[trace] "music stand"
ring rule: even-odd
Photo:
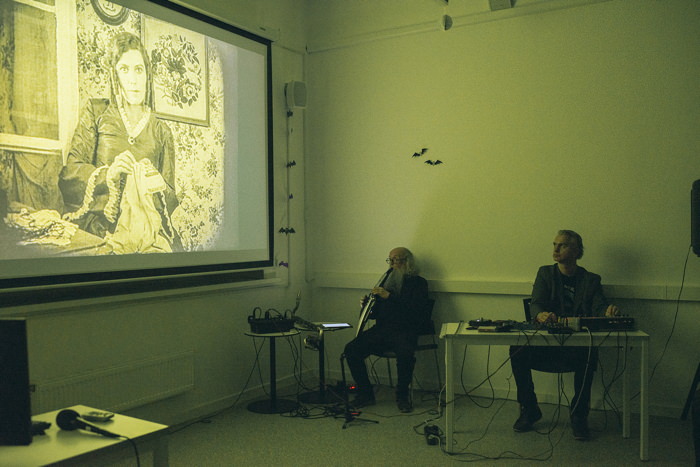
[[[320,383],[318,391],[311,391],[304,393],[298,395],[298,400],[303,403],[324,405],[325,404],[331,404],[339,402],[339,395],[327,390],[325,375],[325,354],[324,331],[335,331],[352,327],[347,323],[313,323],[318,330],[319,338],[318,342],[319,362],[319,377]]]

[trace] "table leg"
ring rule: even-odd
[[[272,408],[276,409],[277,394],[276,393],[276,349],[275,338],[269,338],[270,356],[270,403]]]
[[[294,409],[297,405],[296,401],[286,400],[281,400],[277,399],[276,380],[276,347],[275,342],[276,338],[273,336],[268,337],[270,342],[269,346],[270,350],[270,396],[269,400],[265,400],[253,402],[248,405],[248,409],[252,412],[270,414],[276,414],[288,412]]]
[[[446,395],[445,399],[446,403],[445,412],[445,423],[446,443],[445,450],[452,453],[453,443],[454,415],[454,378],[452,362],[453,356],[453,347],[455,339],[449,336],[445,336],[445,359]]]
[[[623,438],[630,438],[631,413],[630,388],[630,373],[629,368],[631,353],[631,347],[624,345],[623,348],[624,349],[623,354],[624,364],[625,368],[622,376],[623,382]]]
[[[169,440],[167,434],[160,437],[156,442],[153,454],[153,463],[154,467],[169,467],[169,459],[168,449]]]
[[[648,460],[649,456],[649,448],[648,444],[649,438],[649,415],[648,406],[649,402],[648,385],[649,381],[648,370],[648,338],[641,341],[641,345],[640,396],[640,459],[644,461]]]
[[[320,380],[319,398],[324,401],[326,396],[325,367],[325,359],[324,352],[325,354],[324,335],[323,330],[319,330],[319,382]]]

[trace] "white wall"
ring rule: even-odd
[[[671,329],[690,239],[689,191],[693,180],[700,178],[698,124],[700,120],[700,12],[695,1],[616,0],[599,2],[519,1],[513,10],[490,13],[487,2],[434,2],[421,0],[366,2],[307,1],[308,42],[307,77],[308,84],[306,181],[309,242],[309,276],[314,280],[314,309],[340,319],[356,320],[358,296],[371,287],[385,267],[383,260],[392,247],[405,244],[415,252],[437,298],[436,319],[451,322],[476,318],[521,319],[521,298],[529,293],[537,266],[551,262],[551,241],[559,228],[575,229],[582,234],[587,250],[580,264],[602,275],[607,293],[651,335],[652,363],[657,362]],[[652,382],[652,402],[657,412],[676,416],[680,411],[699,358],[697,340],[700,287],[700,260],[691,255],[685,277],[684,301],[679,304],[675,331]],[[485,374],[484,359],[471,357],[467,380],[476,384]],[[438,19],[445,13],[455,18],[452,30],[439,30]],[[503,394],[508,386],[503,369],[496,384]],[[423,146],[430,149],[421,159],[410,156]],[[444,161],[438,166],[425,165],[424,159]],[[344,341],[329,346],[338,353]]]

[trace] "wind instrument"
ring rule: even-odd
[[[360,319],[357,327],[356,336],[360,334],[363,330],[369,317],[376,302],[376,296],[370,292],[370,293],[361,311],[360,315]],[[387,279],[392,270],[390,267],[382,276],[375,286],[375,287],[382,287]]]

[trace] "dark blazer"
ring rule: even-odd
[[[391,294],[387,300],[379,299],[375,305],[371,317],[376,319],[376,325],[380,328],[416,334],[426,319],[426,314],[428,299],[428,283],[422,276],[405,276],[400,294]]]
[[[542,312],[552,312],[562,317],[563,303],[563,292],[562,277],[557,264],[540,267],[532,290],[531,312],[533,317]],[[589,272],[579,265],[575,274],[576,280],[574,302],[574,316],[603,316],[609,304],[602,290],[601,279],[599,275]]]

